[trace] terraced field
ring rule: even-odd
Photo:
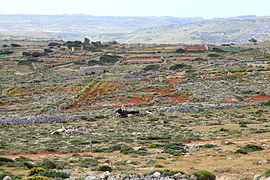
[[[85,179],[90,178],[89,172],[102,173],[104,166],[113,174],[148,173],[163,176],[167,173],[178,174],[182,171],[190,175],[202,170],[210,171],[219,179],[252,179],[257,173],[262,175],[269,169],[270,131],[269,127],[270,113],[270,88],[269,84],[270,66],[269,54],[264,51],[270,43],[258,44],[258,48],[239,45],[229,47],[209,45],[209,50],[199,51],[176,51],[181,45],[162,45],[113,44],[100,47],[94,51],[67,48],[63,41],[59,47],[50,47],[48,41],[41,41],[37,44],[23,41],[0,41],[0,58],[0,131],[1,135],[0,146],[0,172],[11,172],[15,178],[29,177],[28,168],[40,167],[48,171],[66,173],[71,179],[80,178]],[[105,67],[104,72],[98,72],[92,67],[96,65]],[[36,57],[36,52],[43,53],[43,49],[51,49],[51,52]],[[119,108],[129,115],[123,116],[116,112]],[[80,67],[88,68],[88,73],[81,73]],[[22,47],[11,47],[11,43],[20,44]],[[26,57],[23,52],[33,53]],[[158,53],[152,50],[159,49]]]

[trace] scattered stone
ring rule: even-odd
[[[13,179],[9,176],[6,176],[2,179],[5,180],[11,180]]]
[[[254,180],[261,180],[259,179],[263,176],[260,174],[256,174],[253,179]]]

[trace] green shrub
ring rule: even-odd
[[[184,174],[186,174],[184,172],[180,170],[174,171],[166,169],[164,170],[155,171],[155,172],[159,172],[164,175],[167,176],[172,176],[179,173]]]
[[[80,164],[80,166],[85,167],[93,167],[98,165],[99,163],[99,161],[95,159],[91,158],[85,158],[87,159],[83,159]]]
[[[260,151],[264,149],[260,146],[252,144],[247,144],[249,145],[244,146],[234,152],[236,153],[247,154],[249,152],[251,152]]]
[[[21,177],[13,174],[9,172],[2,172],[4,173],[0,173],[0,180],[1,180],[6,176],[8,176],[12,178],[12,180],[16,180],[23,179]]]
[[[184,144],[180,143],[170,143],[172,144],[168,144],[164,146],[164,151],[162,152],[168,153],[175,156],[180,156],[187,152],[185,148],[186,146]]]
[[[54,178],[66,179],[70,177],[71,176],[64,172],[61,172],[50,170],[51,171],[46,171],[39,173],[39,175],[51,178],[52,178],[56,179]]]
[[[170,70],[174,70],[183,69],[189,69],[192,67],[190,65],[182,64],[174,64],[176,65],[172,65],[170,68]]]
[[[199,179],[197,180],[216,180],[216,176],[212,173],[208,171],[199,171],[193,174]]]
[[[108,166],[104,165],[106,166],[102,166],[97,169],[99,171],[107,171],[111,172],[112,170],[112,168]]]
[[[218,54],[208,54],[208,57],[220,57],[220,55]]]
[[[213,148],[217,146],[213,144],[203,144],[205,145],[201,145],[198,147],[205,148]]]
[[[111,152],[119,150],[121,150],[121,149],[123,145],[121,144],[117,144],[108,148],[102,148],[94,149],[93,152]]]
[[[13,51],[6,50],[2,50],[1,52],[0,50],[0,55],[8,55],[13,54]]]
[[[261,104],[265,106],[270,106],[270,100],[264,103]]]
[[[15,161],[9,158],[1,157],[0,157],[0,162],[13,162]]]
[[[120,152],[124,154],[126,154],[130,153],[134,151],[132,147],[125,145],[121,148]]]
[[[45,158],[40,166],[48,169],[54,169],[58,168],[58,165],[54,162],[50,160],[46,159]]]
[[[267,178],[270,177],[270,169],[269,169],[268,170],[267,169],[263,175]]]
[[[35,175],[41,172],[44,172],[46,170],[44,168],[36,167],[33,168],[28,171],[29,176]]]
[[[149,144],[148,147],[151,148],[155,148],[162,147],[164,145],[158,144]]]

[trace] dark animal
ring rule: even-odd
[[[129,116],[127,115],[140,115],[139,111],[128,111],[120,109],[119,108],[116,112],[120,115],[121,118],[125,118]]]

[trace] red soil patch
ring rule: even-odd
[[[181,95],[172,96],[174,97],[170,98],[170,100],[175,101],[182,102],[180,103],[185,103],[190,101],[190,98],[188,98],[192,95],[190,94],[179,94]]]
[[[125,99],[121,101],[122,103],[129,104],[137,104],[150,103],[154,98],[154,96],[150,95],[148,95],[144,97],[137,97]]]
[[[15,101],[10,102],[12,103],[24,103],[32,101],[33,99],[26,98],[21,100]]]
[[[151,82],[151,80],[150,80],[144,79],[146,80],[140,80],[140,82]]]
[[[243,99],[247,99],[252,100],[249,102],[254,102],[265,101],[270,100],[270,95],[266,95],[268,96],[251,96],[243,97]]]
[[[96,109],[109,108],[122,108],[122,105],[109,105],[105,106],[97,106],[87,107],[84,109]]]
[[[48,63],[48,65],[58,65],[60,63]]]
[[[10,96],[22,94],[25,94],[33,92],[35,89],[19,89],[15,91],[10,94]]]
[[[184,47],[184,49],[189,51],[196,50],[207,50],[208,49],[205,45],[199,46],[188,45]]]
[[[170,57],[166,59],[193,59],[202,58],[200,57],[195,57],[188,56],[184,57]]]
[[[68,108],[70,109],[79,108],[79,105],[77,104],[84,102],[91,102],[91,104],[95,103],[96,101],[101,100],[101,97],[107,95],[107,93],[115,91],[117,88],[118,87],[123,86],[120,83],[116,82],[106,82],[98,84],[96,83],[84,93],[87,94],[79,100],[76,104]],[[94,90],[92,89],[95,88]]]
[[[162,89],[151,87],[149,88],[148,88],[136,91],[133,91],[133,93],[144,92],[156,92],[160,94],[169,94],[174,92],[177,90],[174,88],[162,88]]]
[[[130,57],[132,58],[128,58],[128,60],[147,60],[160,59],[160,57],[151,57],[153,58],[149,57]]]
[[[151,49],[147,50],[136,50],[126,51],[131,53],[134,52],[138,52],[142,53],[147,52],[145,53],[150,52],[174,52],[177,50],[175,49]]]
[[[234,98],[230,97],[226,97],[224,99],[226,104],[227,103],[236,103],[240,101],[236,101]]]
[[[181,82],[185,80],[185,79],[177,77],[178,78],[170,78],[166,80],[170,83],[168,84],[175,85],[179,82]]]

